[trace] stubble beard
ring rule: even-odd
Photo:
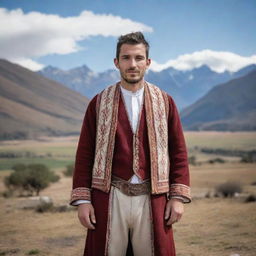
[[[122,78],[126,83],[130,84],[134,84],[138,83],[142,81],[144,77],[144,73],[140,74],[139,78],[135,79],[136,78],[132,79],[132,78],[130,79],[126,77],[125,73],[121,72],[120,73]]]

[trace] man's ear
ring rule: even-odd
[[[148,69],[151,63],[151,59],[149,58],[146,60],[147,64],[147,67]]]
[[[114,58],[114,62],[115,66],[119,69],[119,63],[117,58]]]

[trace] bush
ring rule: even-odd
[[[34,164],[26,165],[18,164],[13,167],[14,171],[11,175],[6,177],[4,181],[5,184],[7,188],[11,191],[18,190],[21,195],[23,191],[26,191],[29,195],[33,195],[33,191],[34,192],[38,195],[39,195],[40,191],[47,187],[48,187],[51,182],[55,182],[59,180],[59,176],[55,175],[52,171],[48,169],[48,167],[42,164]]]
[[[69,177],[72,176],[73,176],[74,164],[69,164],[71,165],[67,165],[66,168],[66,169],[63,173],[64,175]]]
[[[11,168],[15,171],[23,171],[28,167],[24,164],[20,163],[16,164]]]
[[[13,173],[6,177],[5,177],[4,181],[5,185],[9,190],[11,192],[15,191],[13,190],[19,191],[19,192],[21,195],[23,190],[27,190],[26,183],[26,182],[28,178],[29,173],[26,168],[25,170],[21,170],[13,172]]]
[[[256,196],[251,194],[251,195],[248,196],[245,200],[245,202],[256,202]]]
[[[40,254],[40,251],[37,249],[33,249],[31,250],[26,254],[31,255],[35,255]]]
[[[194,156],[191,156],[188,158],[189,164],[194,165],[196,165],[196,156],[192,155]]]
[[[225,163],[225,160],[222,158],[213,158],[215,159],[210,159],[209,162],[210,164],[219,163]]]
[[[222,195],[224,197],[232,197],[236,194],[234,193],[240,193],[242,192],[242,188],[241,185],[235,182],[228,182],[221,184],[216,187],[216,193]]]
[[[11,190],[6,190],[8,191],[4,191],[1,193],[4,198],[9,198],[13,196],[13,191]]]
[[[54,207],[53,208],[53,203],[51,202],[46,203],[48,202],[43,202],[38,206],[36,208],[36,212],[41,213],[52,211]]]
[[[241,159],[241,162],[246,163],[255,163],[256,161],[256,151],[254,150],[255,151],[250,151],[243,155]]]

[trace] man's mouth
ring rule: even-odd
[[[136,74],[140,72],[138,71],[132,70],[128,70],[127,73],[129,73]]]

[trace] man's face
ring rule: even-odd
[[[124,81],[130,84],[134,84],[139,82],[143,79],[146,69],[149,67],[151,60],[146,58],[146,49],[143,43],[139,44],[133,45],[128,44],[124,44],[122,45],[120,50],[119,59],[114,58],[114,62],[116,66],[120,71],[121,76]]]

